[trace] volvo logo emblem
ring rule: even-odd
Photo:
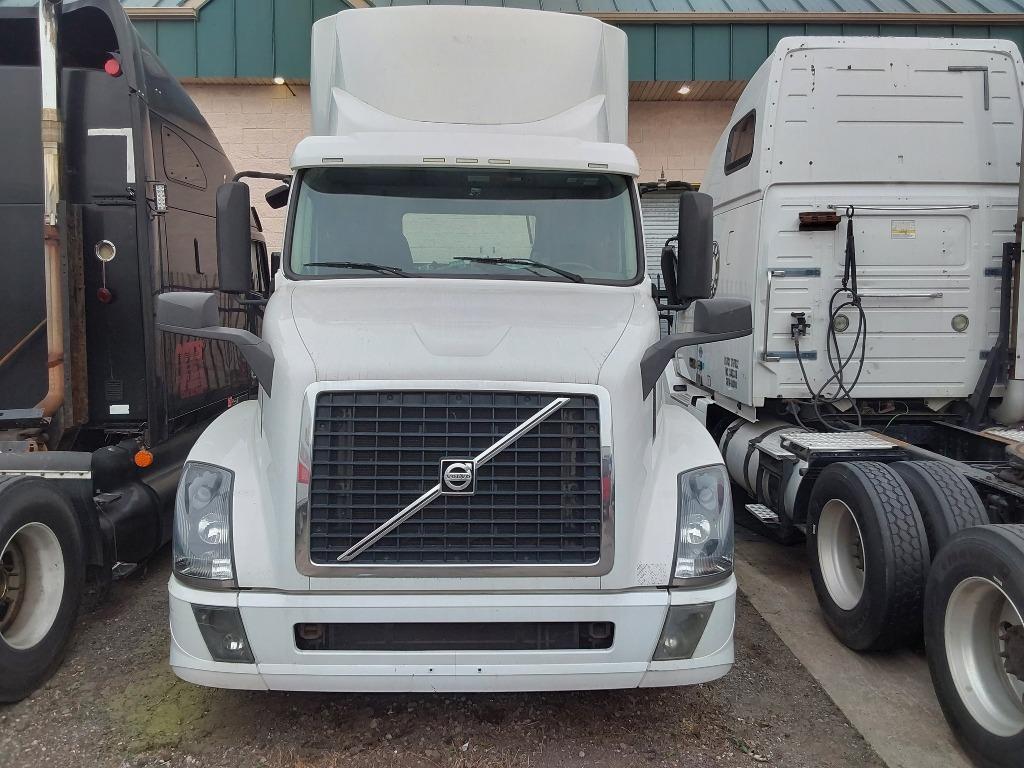
[[[475,465],[472,459],[442,459],[441,464],[441,494],[446,495],[472,495],[475,491],[476,476],[475,471]]]

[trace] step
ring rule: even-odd
[[[766,505],[757,503],[749,503],[745,505],[745,509],[763,523],[770,525],[779,524],[779,518],[776,512]]]

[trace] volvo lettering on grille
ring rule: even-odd
[[[441,464],[441,495],[473,495],[475,491],[475,482],[476,474],[473,460],[457,459],[442,459]]]

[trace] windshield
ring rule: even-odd
[[[625,177],[600,173],[443,168],[423,169],[377,168],[316,168],[303,172],[294,216],[288,261],[293,277],[459,277],[633,284],[639,275],[637,236],[629,183]],[[391,270],[372,269],[374,264]]]

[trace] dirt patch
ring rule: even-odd
[[[166,562],[165,556],[151,570],[115,584],[109,601],[81,621],[66,663],[45,688],[23,703],[0,708],[0,766],[100,767],[185,766],[293,766],[297,768],[373,768],[380,766],[439,768],[609,768],[621,766],[753,767],[767,765],[791,768],[882,768],[878,758],[758,614],[741,597],[738,608],[736,668],[723,680],[690,688],[499,695],[368,695],[242,692],[205,689],[179,681],[167,667]]]

